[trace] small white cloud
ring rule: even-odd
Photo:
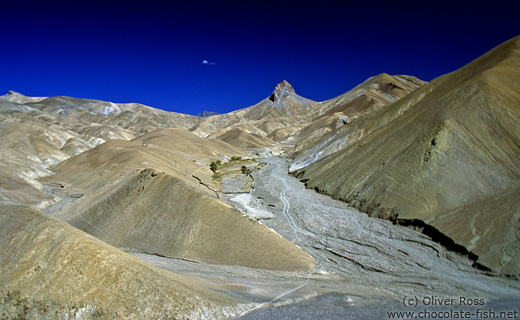
[[[201,64],[206,65],[216,65],[218,64],[214,62],[210,62],[207,60],[203,60]]]

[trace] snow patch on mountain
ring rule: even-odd
[[[104,109],[103,114],[107,116],[117,112],[119,112],[121,111],[119,107],[115,104],[110,102],[109,105],[110,106],[105,106]]]

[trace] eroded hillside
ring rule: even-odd
[[[44,178],[42,182],[62,186],[55,192],[65,194],[81,194],[80,199],[54,213],[59,218],[81,229],[114,246],[128,250],[217,264],[238,265],[268,269],[291,270],[311,270],[313,265],[312,258],[300,249],[270,230],[248,218],[219,198],[219,188],[211,180],[212,173],[207,164],[214,159],[228,159],[234,156],[247,156],[243,152],[219,140],[200,138],[183,129],[159,130],[128,142],[113,140],[63,162],[54,168],[58,174]]]
[[[3,236],[0,239],[0,267],[1,277],[0,308],[2,319],[77,318],[124,318],[128,319],[157,318],[166,315],[177,318],[194,319],[220,318],[228,316],[227,306],[238,303],[230,297],[216,293],[212,287],[190,279],[149,265],[75,228],[60,220],[46,215],[36,210],[19,206],[1,206],[0,211],[0,229]]]
[[[505,275],[518,279],[520,160],[520,67],[519,38],[513,39],[461,69],[427,83],[411,76],[381,74],[370,78],[345,94],[319,103],[300,96],[286,80],[277,85],[271,94],[255,105],[226,114],[199,117],[162,111],[139,104],[124,104],[67,97],[27,97],[12,91],[0,98],[0,228],[4,236],[0,239],[0,313],[2,318],[80,317],[89,318],[226,318],[245,315],[262,307],[306,300],[327,291],[342,298],[342,303],[366,318],[375,318],[374,306],[397,301],[411,294],[454,296],[477,294],[489,299],[517,299],[520,288],[517,281],[487,275]],[[305,189],[287,170],[306,183],[306,187],[331,196],[343,203]],[[372,219],[352,208],[394,222]],[[290,158],[259,159],[275,155]]]
[[[519,38],[515,38],[459,70],[435,80],[386,108],[377,110],[336,131],[306,154],[299,155],[291,169],[312,188],[347,202],[372,216],[390,219],[405,224],[413,224],[425,229],[449,246],[460,246],[476,255],[477,262],[501,274],[517,275],[520,261],[515,253],[518,248],[518,192],[520,172],[520,133],[518,125],[520,118],[520,100],[519,89],[520,71]],[[327,149],[333,143],[346,145],[339,152],[331,153]],[[330,155],[310,164],[308,158]]]

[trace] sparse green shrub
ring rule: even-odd
[[[247,174],[251,172],[250,168],[249,170],[244,164],[241,168],[241,172],[244,174]]]
[[[231,161],[237,161],[241,160],[241,157],[236,156],[232,156],[231,159]]]
[[[214,161],[210,163],[210,170],[214,172],[216,172],[217,168],[218,170],[218,166],[217,162],[214,162]]]
[[[217,165],[221,165],[221,160],[217,160],[216,163]]]

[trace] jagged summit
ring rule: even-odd
[[[281,97],[283,93],[295,93],[294,89],[291,84],[288,81],[284,80],[281,83],[277,84],[277,85],[269,98],[273,103],[278,101]]]

